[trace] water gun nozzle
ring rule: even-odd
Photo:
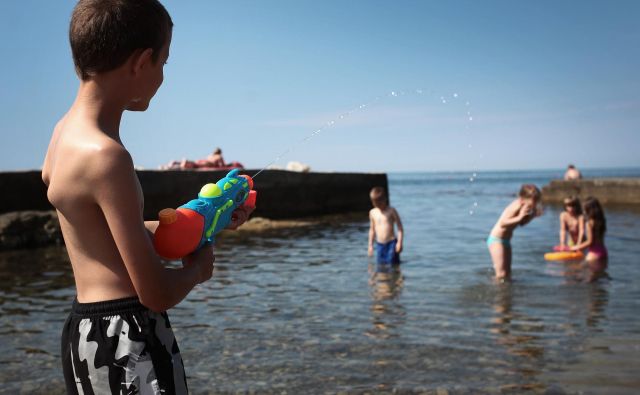
[[[242,177],[246,179],[249,185],[249,189],[253,190],[253,180],[250,176],[246,175],[239,175],[239,177]]]

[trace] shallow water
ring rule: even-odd
[[[366,258],[367,218],[300,229],[273,231],[264,235],[222,239],[217,252],[217,269],[213,279],[198,288],[169,314],[183,355],[192,393],[263,392],[314,393],[356,392],[411,392],[447,390],[451,393],[599,393],[634,394],[640,389],[640,295],[638,249],[640,238],[640,213],[624,209],[606,210],[609,231],[606,240],[610,253],[609,279],[586,285],[565,274],[567,265],[545,262],[541,256],[557,242],[558,208],[547,207],[544,216],[517,230],[514,239],[513,283],[495,284],[485,242],[489,229],[524,181],[542,185],[557,174],[550,172],[514,172],[506,173],[480,173],[472,183],[467,173],[390,174],[391,204],[398,209],[405,224],[406,241],[400,270],[377,267]],[[54,247],[35,251],[3,253],[0,258],[0,393],[62,393],[63,387],[59,357],[59,335],[74,293],[73,283],[64,248]],[[639,175],[630,170],[621,175]]]

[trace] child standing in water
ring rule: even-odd
[[[606,219],[602,208],[598,200],[593,197],[588,197],[583,205],[586,225],[586,238],[584,242],[574,245],[570,250],[577,251],[587,248],[588,250],[585,260],[591,273],[588,281],[593,281],[602,276],[608,265],[608,252],[604,242],[604,238],[606,230]]]
[[[156,0],[80,0],[73,11],[69,33],[72,54],[80,85],[74,103],[54,128],[42,169],[42,178],[47,187],[47,196],[57,212],[73,271],[77,294],[62,332],[61,351],[63,373],[68,394],[155,393],[188,394],[187,385],[181,356],[166,310],[178,304],[196,285],[212,277],[214,257],[212,246],[207,246],[184,258],[182,268],[165,268],[154,250],[151,239],[158,221],[143,222],[143,193],[130,156],[120,137],[120,123],[124,111],[145,111],[163,81],[163,69],[169,55],[173,23],[166,9]],[[239,209],[234,227],[245,221],[251,210]]]
[[[582,209],[580,204],[580,200],[576,197],[571,196],[564,200],[564,204],[565,210],[560,215],[560,249],[566,249],[579,243],[583,240],[584,234],[584,218],[582,214]],[[567,232],[569,236],[567,239]]]
[[[506,207],[493,228],[486,242],[492,259],[496,278],[501,280],[510,278],[511,272],[512,251],[510,241],[514,230],[518,225],[523,226],[539,215],[538,205],[540,200],[541,195],[540,190],[534,185],[530,184],[526,184],[521,187],[518,198],[511,203]]]
[[[370,226],[368,244],[368,255],[372,256],[375,248],[377,263],[383,263],[400,264],[400,254],[403,248],[403,226],[399,215],[395,208],[390,206],[387,195],[384,188],[380,187],[374,187],[370,192],[370,198],[374,208],[370,210],[369,216],[370,220]],[[394,230],[394,225],[397,229],[397,239]]]

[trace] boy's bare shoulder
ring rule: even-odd
[[[106,139],[95,147],[96,148],[95,152],[91,153],[91,160],[95,166],[94,171],[94,175],[101,177],[110,175],[112,176],[116,174],[120,171],[128,171],[133,170],[133,160],[130,154],[125,147],[111,139]]]
[[[130,154],[122,144],[107,135],[98,129],[92,128],[86,128],[77,138],[70,142],[70,149],[75,152],[80,160],[84,163],[85,171],[91,176],[103,177],[118,169],[129,168],[133,168],[133,161]]]
[[[122,144],[108,136],[99,130],[91,127],[79,127],[67,124],[63,125],[59,124],[54,131],[43,167],[43,179],[59,184],[64,184],[72,180],[76,185],[86,183],[101,183],[108,182],[122,172],[130,172],[133,168],[133,161],[129,153]]]

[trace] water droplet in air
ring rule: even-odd
[[[458,96],[457,92],[456,94],[455,92],[453,95],[454,98],[457,98]]]
[[[473,117],[469,117],[469,121],[473,121]]]
[[[397,93],[394,91],[392,91],[391,94],[391,96],[395,96],[393,97],[397,96]]]
[[[477,173],[473,173],[473,177],[477,177]]]
[[[472,148],[472,144],[468,144],[468,148],[471,149]]]
[[[469,215],[474,215],[474,211],[472,210],[470,210],[469,213]]]
[[[421,89],[416,89],[416,93],[421,94],[423,93],[423,90]]]
[[[479,206],[478,205],[477,201],[476,203],[475,201],[473,205],[475,206],[473,207],[475,207]]]
[[[328,124],[329,125],[331,126],[332,125],[336,122],[332,120],[333,121],[329,121]]]
[[[467,101],[465,104],[467,106],[471,105],[469,104],[471,103]]]
[[[470,182],[474,182],[474,178],[472,177],[470,177],[469,180]]]

